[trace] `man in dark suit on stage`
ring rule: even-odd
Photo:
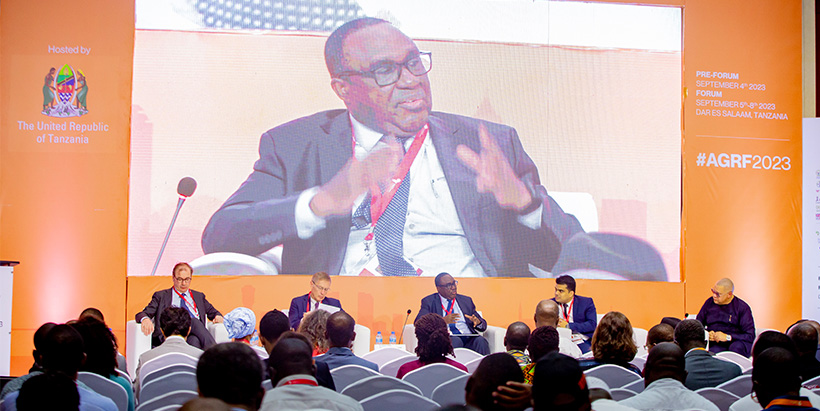
[[[186,309],[192,315],[191,329],[186,340],[191,345],[201,349],[205,349],[216,343],[206,328],[206,321],[210,319],[215,323],[221,323],[223,318],[220,312],[209,303],[204,294],[190,289],[193,274],[193,270],[187,262],[176,263],[172,272],[173,287],[168,289],[155,292],[149,304],[140,312],[135,315],[136,322],[141,324],[142,332],[146,335],[152,334],[152,347],[158,347],[165,339],[160,331],[162,327],[160,314],[167,308],[172,306]]]
[[[337,307],[341,310],[341,304],[339,300],[334,298],[326,297],[331,287],[331,280],[329,276],[326,272],[317,272],[312,276],[310,284],[311,291],[307,294],[292,299],[288,314],[290,326],[293,330],[297,330],[302,319],[307,312],[313,311],[319,308],[320,304]]]
[[[523,148],[514,128],[462,116],[433,111],[428,73],[432,67],[432,54],[420,51],[414,42],[386,20],[363,18],[346,23],[330,34],[324,50],[332,88],[348,109],[322,112],[284,124],[263,134],[260,143],[260,157],[249,177],[212,217],[204,231],[201,245],[206,253],[225,251],[257,255],[283,243],[282,272],[304,274],[323,271],[331,274],[409,276],[447,271],[459,276],[531,276],[529,264],[549,271],[556,262],[562,243],[583,230],[575,217],[565,214],[540,184],[538,170]]]
[[[558,326],[568,328],[573,332],[572,336],[573,340],[583,352],[589,352],[591,339],[597,325],[597,315],[595,306],[592,298],[588,297],[579,296],[575,294],[576,287],[576,283],[574,278],[568,275],[562,275],[556,279],[554,301],[559,305],[559,317]]]
[[[483,336],[474,334],[487,330],[487,323],[476,310],[471,297],[457,294],[457,282],[449,273],[440,273],[435,278],[437,292],[423,298],[421,302],[421,307],[417,315],[416,320],[429,313],[435,313],[441,315],[448,324],[451,334],[451,339],[454,348],[462,347],[471,349],[483,355],[489,354],[489,344]],[[467,334],[461,337],[460,334]]]

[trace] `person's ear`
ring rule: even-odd
[[[331,81],[331,86],[336,95],[343,101],[347,101],[350,95],[350,91],[349,84],[347,81],[337,78],[333,78]]]

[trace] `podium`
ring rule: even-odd
[[[10,348],[11,334],[12,293],[13,289],[13,268],[20,262],[12,261],[0,260],[0,375],[5,376],[10,375],[10,362],[11,352]]]

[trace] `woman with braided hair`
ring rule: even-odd
[[[446,357],[447,354],[454,355],[453,347],[450,338],[448,327],[442,316],[434,313],[430,313],[418,318],[415,323],[415,333],[418,343],[415,352],[418,355],[419,359],[404,364],[398,369],[397,378],[401,378],[409,372],[429,364],[436,363],[446,363],[463,370],[467,373],[467,368],[462,364]]]

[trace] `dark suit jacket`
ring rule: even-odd
[[[289,321],[292,329],[297,330],[302,319],[307,309],[307,305],[310,299],[309,294],[305,294],[305,295],[293,298],[288,313]],[[341,308],[341,304],[339,300],[333,298],[327,297],[320,303]]]
[[[335,391],[336,389],[334,381],[330,373],[330,369],[327,363],[321,363],[317,361],[315,364],[316,368],[314,377],[315,375],[318,385],[329,389]],[[270,370],[269,359],[267,358],[263,360],[264,370],[264,379],[267,380],[271,379],[270,374]]]
[[[463,314],[477,316],[480,320],[479,325],[473,327],[472,322],[465,318],[465,321],[473,334],[478,331],[484,332],[487,328],[487,323],[476,310],[472,299],[468,296],[457,294],[455,299]],[[414,322],[418,320],[422,316],[431,313],[435,313],[444,316],[444,309],[441,303],[441,298],[438,292],[424,297],[421,301],[421,307]]]
[[[457,115],[434,112],[429,116],[430,136],[449,186],[465,236],[474,254],[487,276],[531,276],[528,263],[548,271],[553,267],[561,249],[561,244],[576,233],[583,231],[575,217],[564,213],[540,184],[537,168],[524,150],[514,128]],[[352,156],[351,144],[352,133],[347,110],[331,110],[295,120],[270,130],[261,136],[258,159],[250,176],[211,218],[203,233],[202,244],[204,253],[229,252],[257,255],[283,243],[282,274],[312,274],[321,270],[335,276],[342,268],[351,226],[351,215],[328,219],[326,228],[307,239],[298,239],[294,214],[295,204],[302,191],[328,182]],[[501,208],[491,193],[479,193],[476,188],[475,173],[455,157],[456,147],[462,143],[477,152],[481,149],[478,130],[480,125],[484,125],[520,179],[534,191],[544,206],[541,229],[532,230],[518,223],[518,213]]]
[[[715,358],[713,353],[705,350],[692,350],[685,355],[685,368],[687,372],[687,376],[685,382],[685,386],[693,391],[701,388],[710,387],[716,387],[720,384],[730,380],[742,374],[741,368],[736,364]]]
[[[592,298],[575,295],[572,309],[573,315],[573,322],[568,325],[568,328],[574,332],[582,334],[591,339],[597,325],[597,314],[593,299]],[[552,300],[555,301],[554,297]]]
[[[146,317],[151,318],[155,326],[152,339],[153,346],[157,346],[165,341],[161,331],[160,313],[167,308],[171,306],[173,289],[169,289],[161,290],[154,293],[150,302],[143,310],[135,315],[135,320],[138,324]],[[208,319],[212,320],[218,315],[223,315],[210,304],[203,293],[193,290],[189,290],[199,312],[199,318],[204,326]]]

